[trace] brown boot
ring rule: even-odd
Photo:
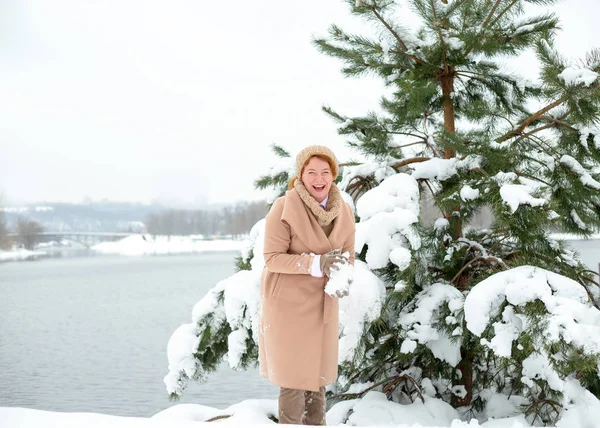
[[[294,424],[301,425],[305,410],[305,391],[301,390],[285,388],[281,387],[278,401],[279,409],[279,424]]]
[[[326,402],[325,397],[325,388],[321,386],[319,392],[309,391],[305,391],[306,409],[306,415],[304,421],[304,425],[313,425],[322,426],[326,424],[326,415],[325,406]]]

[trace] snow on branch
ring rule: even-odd
[[[435,158],[419,163],[411,164],[410,166],[413,170],[412,177],[416,179],[436,179],[440,181],[445,181],[457,174],[459,170],[473,170],[471,169],[481,168],[483,157],[476,155],[469,155],[462,159],[455,158],[445,159]]]
[[[513,345],[525,331],[531,331],[532,318],[525,313],[524,309],[526,304],[538,301],[542,302],[547,312],[543,316],[545,327],[539,337],[534,338],[535,348],[541,351],[545,344],[564,342],[584,351],[589,354],[600,355],[600,312],[590,302],[585,288],[574,280],[538,267],[530,266],[521,266],[516,268],[495,274],[477,284],[466,297],[464,305],[464,313],[467,329],[477,336],[482,337],[491,324],[492,330],[491,337],[482,338],[482,342],[498,356],[511,357]]]
[[[580,135],[580,141],[583,147],[589,152],[587,141],[588,137],[592,137],[595,147],[600,150],[600,128],[596,127],[583,127],[579,129]]]
[[[356,251],[360,252],[365,244],[368,245],[366,260],[370,269],[384,268],[390,261],[395,264],[402,270],[406,269],[410,263],[411,259],[410,251],[406,248],[408,243],[413,250],[420,248],[421,242],[420,237],[414,226],[418,223],[419,205],[418,183],[412,177],[406,174],[397,174],[386,179],[377,187],[364,194],[357,204],[357,213],[362,220],[356,225]]]
[[[339,351],[338,358],[339,364],[346,362],[352,361],[356,349],[364,330],[365,324],[368,324],[379,318],[382,306],[386,293],[385,286],[382,280],[372,273],[365,263],[355,259],[354,274],[354,280],[349,290],[349,295],[339,300],[339,306],[340,310],[339,317],[339,329],[340,333],[339,342]]]
[[[258,344],[258,317],[260,293],[260,276],[264,262],[262,249],[264,240],[264,220],[260,220],[252,229],[249,240],[242,252],[242,256],[245,260],[253,251],[254,256],[251,262],[252,270],[243,270],[221,281],[204,296],[194,307],[192,313],[192,323],[180,326],[173,334],[169,341],[167,349],[169,365],[169,371],[164,380],[168,393],[179,396],[183,393],[189,379],[204,381],[215,364],[210,364],[210,367],[204,367],[201,360],[197,359],[197,354],[218,340],[215,336],[218,332],[227,334],[227,347],[228,351],[224,357],[231,368],[239,370],[243,368],[242,359],[248,351],[247,339],[251,337]],[[221,358],[218,354],[213,358]]]
[[[583,184],[596,190],[600,190],[600,183],[594,179],[590,174],[576,159],[571,156],[567,155],[563,155],[560,160],[560,163],[566,166],[571,169],[574,173],[578,175],[580,180]]]
[[[503,200],[510,208],[512,213],[516,211],[520,205],[525,204],[535,207],[541,206],[547,203],[546,199],[532,197],[532,193],[536,190],[532,187],[527,185],[515,184],[505,184],[500,187],[500,194]]]
[[[437,283],[428,287],[417,295],[411,304],[404,309],[399,317],[398,322],[407,333],[401,347],[401,353],[412,353],[416,348],[417,342],[426,345],[432,352],[435,357],[446,362],[454,367],[461,361],[460,349],[460,341],[454,341],[442,330],[434,325],[439,322],[445,306],[450,313],[444,320],[444,324],[458,324],[451,335],[456,336],[462,335],[462,329],[459,322],[464,300],[462,293],[456,288],[450,285]]]
[[[379,183],[391,175],[395,174],[395,170],[386,162],[377,163],[365,163],[360,165],[350,166],[346,166],[343,168],[342,179],[338,186],[340,189],[345,191],[350,183],[357,177],[367,177],[373,175],[377,183]]]
[[[566,67],[557,77],[564,81],[567,86],[579,86],[577,85],[589,86],[595,82],[600,75],[592,70],[586,68],[582,68]]]
[[[404,208],[418,215],[419,213],[419,191],[418,184],[414,178],[407,174],[399,173],[387,178],[377,187],[367,192],[358,200],[356,205],[357,213],[362,223],[380,212],[391,212],[396,208]]]

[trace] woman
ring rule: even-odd
[[[325,425],[325,386],[337,379],[338,339],[338,300],[323,292],[331,269],[336,269],[335,263],[354,262],[355,221],[350,206],[344,202],[334,181],[338,174],[337,159],[331,150],[323,146],[309,146],[302,150],[296,158],[296,178],[291,180],[287,194],[276,200],[266,218],[264,250],[265,267],[261,282],[261,313],[259,341],[260,373],[281,388],[279,398],[279,423],[317,425]],[[349,252],[349,260],[340,254]]]

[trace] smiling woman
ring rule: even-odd
[[[330,272],[336,269],[336,263],[354,263],[355,222],[351,208],[345,203],[338,188],[333,182],[338,173],[338,164],[334,153],[325,146],[309,146],[301,151],[296,157],[296,176],[301,178],[291,181],[286,195],[276,200],[266,218],[264,250],[265,267],[261,280],[261,307],[259,335],[260,373],[280,388],[279,403],[279,424],[325,425],[325,386],[335,381],[337,377],[338,347],[338,299],[327,294],[324,289]]]

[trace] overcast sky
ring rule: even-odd
[[[294,153],[307,144],[327,144],[345,160],[349,154],[333,123],[319,108],[326,103],[343,113],[360,114],[375,108],[381,93],[379,83],[370,79],[352,80],[342,79],[339,62],[318,53],[311,43],[313,36],[323,36],[331,23],[360,28],[341,0],[264,1],[146,0],[3,0],[0,5],[0,194],[4,203],[76,201],[87,199],[149,202],[153,200],[187,203],[212,203],[260,198],[252,183],[274,161],[268,146],[278,142]],[[556,39],[559,50],[570,58],[582,57],[591,47],[600,47],[600,3],[596,0],[565,0],[553,9],[560,17],[563,30]]]

